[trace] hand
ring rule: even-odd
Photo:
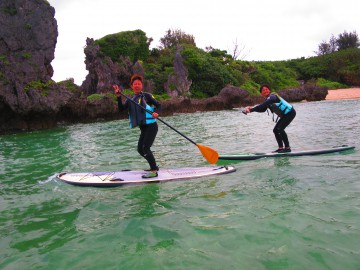
[[[118,97],[119,97],[122,95],[120,94],[122,91],[118,85],[113,85],[115,95]]]
[[[246,114],[251,113],[250,108],[251,107],[247,107],[241,112],[244,114]]]
[[[152,115],[154,118],[158,118],[159,116],[159,114],[155,112],[153,112]]]

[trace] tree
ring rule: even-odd
[[[178,45],[184,44],[188,44],[192,45],[196,47],[195,39],[193,35],[189,35],[178,29],[174,30],[168,29],[164,37],[160,38],[160,48],[164,49],[169,48],[173,48],[177,46]]]
[[[336,52],[337,48],[337,40],[333,34],[328,42],[324,41],[319,44],[318,51],[314,53],[318,56],[331,53]]]
[[[241,48],[237,41],[237,38],[236,41],[234,43],[234,47],[232,51],[232,58],[235,60],[243,60],[245,59],[247,55],[244,53],[245,47],[246,46],[241,46]]]
[[[332,53],[336,51],[337,49],[337,40],[333,34],[332,36],[329,41],[330,42],[323,41],[323,42],[319,44],[317,53],[315,52],[318,56]]]
[[[329,41],[330,49],[330,53],[332,53],[336,51],[337,51],[337,40],[334,35],[332,35]]]
[[[340,34],[339,35],[337,39],[333,34],[331,37],[329,41],[329,42],[324,41],[318,45],[318,51],[314,52],[319,56],[332,53],[346,49],[351,48],[359,48],[360,44],[359,38],[355,30],[351,33],[347,33],[345,30],[344,33]]]
[[[355,30],[351,33],[347,33],[345,30],[344,33],[339,35],[338,39],[336,41],[337,46],[339,51],[342,50],[350,48],[358,48],[360,45],[359,38]]]
[[[210,47],[206,47],[205,50],[208,54],[215,58],[220,59],[218,60],[223,61],[224,64],[230,63],[232,59],[233,60],[232,56],[229,54],[228,54],[226,50],[222,50],[213,48],[214,47],[208,46]]]
[[[316,55],[319,56],[323,55],[328,54],[331,52],[330,49],[330,44],[328,42],[324,41],[318,45],[318,51],[315,51]]]

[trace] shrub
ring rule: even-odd
[[[50,90],[49,86],[50,86],[53,84],[55,84],[55,82],[51,80],[50,80],[46,82],[38,81],[32,81],[27,84],[24,88],[25,93],[26,92],[30,89],[33,89],[39,91],[42,96],[45,96],[49,94]]]
[[[251,80],[250,80],[246,82],[240,86],[242,88],[247,90],[250,94],[251,95],[259,95],[259,92],[260,84],[257,83]]]
[[[100,100],[104,98],[104,95],[103,94],[99,94],[95,93],[96,94],[93,94],[87,97],[87,100],[90,102],[96,101]]]
[[[238,81],[234,78],[227,66],[223,64],[221,60],[213,57],[208,53],[202,50],[192,46],[187,45],[186,47],[184,44],[184,48],[181,53],[184,58],[186,67],[188,68],[189,78],[192,82],[190,92],[194,94],[201,92],[209,97],[217,95],[221,89],[225,87],[227,84],[238,85]]]
[[[267,84],[271,86],[271,89],[275,91],[286,88],[299,86],[299,83],[297,81],[297,73],[286,65],[285,61],[276,61],[274,62],[257,62],[255,65],[256,71],[251,74],[251,79],[260,85],[263,84]]]
[[[321,87],[325,87],[329,89],[335,89],[348,88],[348,86],[344,84],[337,82],[330,81],[323,78],[318,78],[316,81],[316,85],[317,85]]]
[[[32,55],[30,52],[26,52],[21,55],[24,59],[29,59],[33,56]]]
[[[68,78],[68,79],[57,83],[60,85],[64,85],[68,90],[73,92],[77,90],[78,90],[78,86],[74,83],[74,79],[72,78]]]
[[[114,61],[118,60],[120,56],[129,56],[132,62],[136,62],[138,60],[143,60],[147,59],[150,53],[149,50],[149,43],[147,38],[145,32],[138,30],[133,31],[127,31],[121,32],[114,34],[108,35],[94,42],[99,45],[101,53],[106,56],[108,56]]]

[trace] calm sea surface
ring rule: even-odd
[[[221,269],[347,269],[360,270],[360,100],[351,100],[328,101],[294,104],[298,115],[287,130],[292,148],[296,150],[331,147],[346,144],[356,146],[355,151],[317,156],[271,158],[233,163],[238,171],[230,174],[192,180],[112,188],[75,187],[56,180],[55,175],[63,171],[95,171],[131,169],[146,169],[149,165],[135,152],[139,130],[129,130],[127,120],[68,126],[46,131],[0,136],[0,269]],[[271,151],[277,148],[272,131],[274,124],[270,115],[255,113],[246,116],[237,110],[176,115],[162,118],[198,143],[214,148],[221,154]],[[199,152],[198,148],[159,122],[159,133],[153,148],[160,167],[167,168],[202,166],[208,165]]]

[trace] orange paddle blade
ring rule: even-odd
[[[209,147],[197,144],[196,145],[199,149],[203,156],[209,163],[214,164],[218,161],[219,155],[215,150]]]

